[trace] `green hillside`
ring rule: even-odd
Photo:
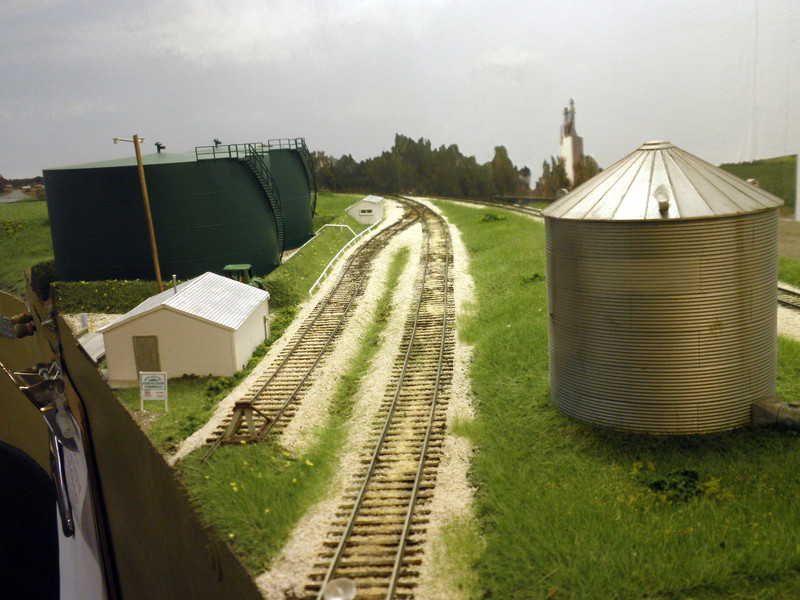
[[[783,212],[794,214],[796,184],[797,154],[785,156],[739,163],[721,164],[720,168],[736,176],[746,180],[750,178],[755,178],[763,189],[783,199],[786,204]]]

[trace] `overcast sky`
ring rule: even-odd
[[[800,152],[800,5],[798,0],[538,1],[400,0],[152,0],[0,0],[0,175],[29,178],[47,168],[123,156],[133,151],[128,144],[113,146],[111,137],[144,136],[146,153],[160,140],[171,151],[190,150],[218,138],[226,144],[304,136],[310,148],[338,156],[349,152],[358,161],[392,148],[395,133],[430,139],[434,146],[457,144],[462,152],[488,162],[496,145],[505,145],[513,162],[540,174],[542,161],[556,153],[563,107],[574,97],[577,129],[586,149],[604,168],[650,139],[665,139],[713,163],[731,162]]]

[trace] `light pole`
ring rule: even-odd
[[[147,221],[152,254],[158,291],[163,293],[163,288],[159,264],[155,237],[148,196],[139,142],[145,142],[144,138],[140,139],[137,134],[134,134],[132,139],[113,138],[113,142],[117,145],[120,141],[134,144],[140,182]]]

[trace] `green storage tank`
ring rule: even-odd
[[[285,249],[300,247],[314,235],[312,222],[316,193],[313,170],[305,143],[302,138],[293,139],[271,140],[267,143],[267,151],[269,169],[280,191],[280,203],[284,218],[286,230],[285,235]]]
[[[162,275],[166,278],[173,274],[184,280],[209,271],[222,274],[225,265],[231,263],[250,263],[257,274],[266,274],[279,265],[282,246],[278,230],[282,227],[282,216],[275,213],[263,187],[243,157],[230,154],[225,157],[200,160],[196,151],[187,153],[163,153],[144,155],[143,161]],[[62,280],[155,279],[141,191],[135,157],[124,159],[44,170],[44,177],[57,277]]]

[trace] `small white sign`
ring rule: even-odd
[[[144,410],[144,400],[151,400],[164,401],[165,411],[168,410],[167,372],[139,372],[140,392],[140,410]]]

